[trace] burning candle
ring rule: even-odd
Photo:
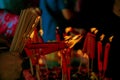
[[[100,41],[98,41],[97,46],[98,58],[98,69],[100,73],[102,70],[102,63],[101,59],[102,51],[102,41],[105,36],[103,33],[100,37]]]
[[[89,35],[87,48],[88,50],[87,49],[90,59],[94,59],[95,51],[96,40],[95,39],[96,35],[91,33]]]
[[[85,39],[83,47],[83,53],[87,53],[89,55],[90,59],[94,59],[95,49],[95,43],[96,43],[95,39],[96,35],[91,33],[92,32],[88,32]]]
[[[83,47],[83,53],[87,53],[89,55],[90,59],[94,59],[95,50],[96,40],[96,35],[98,31],[96,28],[91,28],[90,31],[92,32],[88,32],[85,39]],[[94,35],[93,33],[94,31]]]
[[[93,67],[93,62],[95,55],[96,39],[96,33],[99,31],[95,28],[91,28],[90,30],[91,31],[87,33],[84,43],[83,48],[83,53],[87,53],[89,57],[88,68],[88,76],[89,74],[89,68],[90,66],[92,72]],[[90,62],[90,63],[89,64],[89,62]]]
[[[107,69],[108,63],[108,59],[110,48],[111,47],[110,42],[112,42],[113,37],[112,35],[109,39],[109,43],[108,41],[105,46],[104,56],[103,69],[104,73],[102,74],[104,75]]]

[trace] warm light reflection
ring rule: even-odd
[[[39,16],[35,19],[35,23],[36,23],[40,20],[40,16]]]
[[[43,30],[41,29],[40,28],[39,32],[42,37],[43,34]]]
[[[35,26],[35,24],[33,24],[32,27],[33,29]]]
[[[31,40],[32,39],[34,35],[34,31],[33,31],[30,36]]]

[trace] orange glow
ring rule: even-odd
[[[39,32],[42,37],[43,34],[43,30],[41,29],[40,28]]]
[[[86,59],[88,59],[89,58],[87,54],[86,53],[82,56]]]
[[[92,32],[93,32],[97,29],[94,27],[89,30]]]
[[[81,35],[77,35],[75,36],[70,40],[69,40],[68,44],[70,44],[70,48],[71,48],[78,42],[82,39],[82,36]]]
[[[33,31],[30,36],[31,40],[32,39],[34,35],[34,31]]]
[[[68,40],[73,37],[71,36],[65,36],[64,39],[66,40]]]
[[[82,50],[78,49],[80,50],[77,50],[77,54],[82,57],[83,55],[83,54]]]
[[[109,40],[111,43],[114,36],[111,36],[109,39]]]
[[[94,34],[97,34],[98,32],[97,28],[94,32]]]
[[[72,27],[67,27],[65,30],[66,34],[67,33],[72,30]]]
[[[59,58],[60,56],[61,58],[61,54],[59,50],[57,54]]]
[[[36,24],[40,19],[40,16],[38,16],[35,21]]]
[[[43,61],[40,57],[38,61],[39,64],[43,64]]]
[[[105,35],[103,33],[100,37],[100,41],[102,41],[104,39]]]

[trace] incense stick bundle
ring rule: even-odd
[[[31,32],[35,29],[32,27],[34,23],[34,27],[36,27],[37,26],[40,19],[37,18],[40,17],[41,16],[37,16],[39,15],[35,14],[33,10],[35,9],[31,8],[27,8],[29,9],[25,9],[21,11],[18,24],[16,29],[15,34],[12,41],[10,48],[10,51],[20,52],[21,53],[23,49],[25,44],[25,40],[28,34],[30,35],[29,32]],[[37,22],[36,20],[37,19]]]
[[[10,47],[10,51],[13,51],[14,45],[15,45],[18,34],[20,27],[17,27],[15,33]],[[22,19],[24,15],[25,11],[23,9],[20,14],[19,19],[18,25],[20,26],[22,24],[20,24],[22,21]]]
[[[15,46],[14,49],[14,50],[18,51],[18,46],[17,48],[18,44],[20,47],[20,43],[18,43],[22,40],[23,36],[24,33],[26,28],[27,28],[27,25],[29,20],[26,19],[29,18],[29,14],[30,16],[29,11],[30,10],[26,9],[25,14],[23,19],[22,24],[20,27],[19,25],[17,26],[21,28],[20,29],[18,35],[17,41]]]
[[[20,45],[18,49],[18,51],[21,51],[20,54],[24,48],[25,44],[27,40],[26,40],[28,35],[30,35],[28,33],[32,31],[33,31],[32,26],[34,24],[35,24],[35,21],[37,16],[33,15],[30,16],[32,16],[29,22],[29,24],[28,24],[26,29],[24,33],[22,39],[20,44],[19,42]],[[38,22],[36,23],[37,24],[38,24]],[[35,27],[36,27],[37,26],[35,26]]]
[[[25,33],[26,36],[25,38],[27,37],[28,39],[33,31],[34,31],[34,29],[35,29],[40,19],[40,16],[39,16],[34,20],[34,23],[31,22],[32,24],[29,25]],[[19,47],[20,49],[19,51],[22,51],[24,49],[24,47],[27,40],[24,39],[24,41],[23,41],[24,43],[21,44],[23,46]],[[32,24],[33,24],[33,25]],[[31,26],[32,25],[32,26]]]

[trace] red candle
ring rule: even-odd
[[[88,32],[85,39],[83,47],[83,53],[87,53],[89,55],[90,59],[94,59],[95,50],[96,40],[95,39],[96,35],[89,32]]]
[[[90,59],[94,59],[95,55],[95,51],[96,41],[95,39],[96,35],[91,33],[90,32],[88,38],[87,51],[89,55]]]
[[[98,41],[97,46],[98,59],[98,69],[100,73],[102,70],[102,63],[101,59],[102,51],[102,42],[100,41]]]
[[[62,70],[62,79],[65,80],[67,79],[67,66],[66,68],[67,65],[66,60],[65,56],[66,58],[64,50],[61,51],[62,55],[61,53],[61,58],[62,64],[61,62]]]
[[[82,51],[84,52],[82,53],[86,53],[87,52],[87,48],[88,36],[88,32],[86,36],[85,37],[85,38]]]
[[[37,63],[37,61],[32,50],[33,49],[29,49],[25,47],[24,49],[26,53],[27,56],[30,57],[31,61],[32,61],[32,65],[36,65]],[[30,46],[27,44],[31,44],[32,43],[31,38],[28,38],[26,42],[27,42],[26,45]]]
[[[110,43],[106,43],[105,47],[104,56],[103,68],[104,74],[106,71],[108,63],[108,59],[110,48]]]
[[[67,78],[68,76],[67,80],[70,80],[70,60],[71,48],[68,48],[65,55],[66,55],[66,59],[67,67],[66,65],[67,69]]]

